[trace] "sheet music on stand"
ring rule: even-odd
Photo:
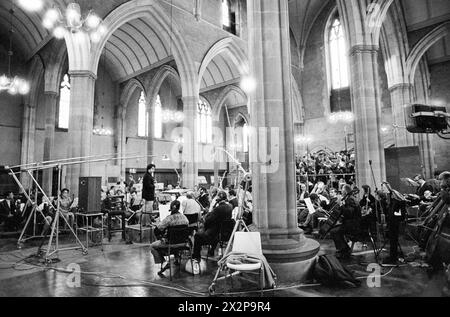
[[[304,199],[304,200],[308,209],[310,215],[314,214],[316,211],[314,207],[310,198],[308,198]]]
[[[401,178],[401,181],[408,186],[413,187],[420,187],[420,185],[416,182],[413,180],[409,178]]]

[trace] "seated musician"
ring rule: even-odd
[[[176,200],[171,203],[170,208],[171,214],[156,226],[155,231],[155,236],[161,237],[159,240],[152,243],[151,247],[158,252],[162,264],[164,264],[167,247],[167,240],[165,235],[168,228],[177,226],[188,225],[189,222],[185,215],[180,213],[180,202]],[[162,274],[166,270],[169,268],[170,263],[166,264],[158,274]]]
[[[312,219],[311,220],[313,226],[317,226],[319,221],[319,218],[324,218],[328,217],[330,213],[334,211],[339,205],[341,201],[341,199],[340,195],[337,190],[338,189],[332,188],[329,190],[330,200],[328,204],[327,205],[325,200],[320,202],[320,207],[315,213],[311,215]]]
[[[53,219],[55,216],[54,211],[55,213],[55,209],[51,201],[46,201],[48,200],[44,199],[42,195],[38,195],[37,205],[36,210],[36,214],[38,223],[43,226],[43,228],[41,234],[43,236],[47,235],[50,231],[51,226]]]
[[[360,233],[361,213],[360,206],[352,195],[352,190],[350,185],[345,185],[342,190],[343,200],[339,209],[341,216],[337,224],[330,232],[332,238],[334,242],[337,251],[336,256],[343,259],[351,257],[351,250],[346,239],[348,236],[358,237]]]
[[[66,188],[61,191],[61,194],[59,198],[60,210],[60,215],[66,219],[71,227],[73,227],[75,217],[71,207],[72,207],[73,200],[71,199],[69,195],[70,193],[69,189]]]
[[[359,204],[361,208],[362,215],[361,224],[361,229],[364,235],[370,232],[374,237],[376,234],[376,226],[377,218],[375,205],[376,203],[375,197],[371,194],[371,188],[367,185],[362,186],[363,192],[363,196]]]
[[[211,245],[210,254],[212,256],[218,241],[220,232],[221,224],[225,221],[232,219],[232,206],[228,203],[227,199],[227,195],[225,191],[220,191],[217,195],[216,199],[217,201],[217,205],[212,212],[208,213],[205,218],[204,224],[204,228],[194,235],[194,243],[193,260],[200,262],[201,258],[201,249],[203,245]]]
[[[0,204],[0,223],[4,222],[6,231],[14,231],[18,230],[22,221],[21,218],[20,212],[17,208],[13,192],[7,192],[5,199]]]
[[[138,198],[136,189],[132,189],[130,195],[130,200],[127,204],[125,215],[128,220],[128,224],[132,224],[137,223],[139,219],[138,214],[138,213],[142,208],[142,203]]]
[[[196,223],[198,222],[201,216],[202,208],[199,204],[195,199],[195,196],[194,192],[188,192],[186,195],[186,199],[182,201],[181,205],[182,205],[183,214],[189,219],[189,223],[191,224]]]
[[[305,234],[311,234],[313,230],[313,227],[318,218],[324,217],[328,216],[327,215],[323,208],[324,207],[326,206],[326,203],[321,204],[320,197],[316,194],[314,193],[309,196],[314,207],[315,211],[312,215],[309,210],[308,208],[304,209],[301,214],[302,219],[306,219],[302,225],[300,226],[305,232]]]
[[[199,203],[201,204],[204,209],[208,209],[209,211],[210,201],[208,192],[206,188],[202,187],[200,190],[200,195],[198,199]]]

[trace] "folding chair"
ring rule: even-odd
[[[233,244],[232,253],[240,254],[255,255],[263,255],[261,244],[261,237],[259,232],[236,232],[234,238]],[[261,291],[261,296],[263,293],[263,284],[262,280],[263,276],[263,267],[261,262],[257,263],[243,264],[236,264],[226,263],[227,267],[230,271],[229,277],[231,278],[231,283],[233,288],[233,275],[244,273],[254,273],[258,274],[258,284]],[[230,273],[235,270],[234,274]]]

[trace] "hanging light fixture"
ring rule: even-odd
[[[91,10],[88,13],[84,19],[83,17],[79,3],[70,3],[67,7],[64,14],[62,12],[59,8],[55,6],[47,10],[44,16],[42,24],[47,29],[52,31],[54,38],[63,39],[67,32],[76,33],[82,31],[87,32],[93,42],[99,42],[101,38],[106,32],[106,27],[102,23],[102,19]]]
[[[44,4],[44,1],[42,0],[17,0],[19,6],[26,11],[33,12],[39,11],[43,8]]]
[[[24,79],[17,76],[12,76],[12,69],[11,65],[12,61],[12,58],[14,54],[13,49],[13,41],[12,37],[14,32],[13,27],[13,16],[15,11],[14,9],[14,5],[12,2],[12,7],[10,11],[10,21],[9,40],[10,44],[8,52],[8,73],[0,76],[0,92],[4,91],[8,91],[9,94],[14,95],[18,94],[23,95],[28,94],[30,90],[30,86],[28,82]]]

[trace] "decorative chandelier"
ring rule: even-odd
[[[352,112],[348,111],[342,111],[334,113],[333,113],[328,116],[328,118],[329,122],[334,124],[339,123],[349,124],[353,122],[354,122],[355,118],[354,114]]]
[[[112,130],[108,128],[104,128],[103,126],[99,127],[95,127],[93,130],[93,134],[95,135],[102,136],[111,136],[113,135],[113,131]]]
[[[8,73],[0,76],[0,92],[4,91],[8,91],[9,94],[14,95],[19,94],[24,95],[28,94],[30,90],[30,86],[28,82],[24,79],[17,76],[12,76],[12,72],[11,68],[12,58],[14,54],[13,49],[13,43],[12,36],[14,32],[13,28],[13,24],[14,6],[10,9],[10,21],[9,40],[10,44],[8,52]]]
[[[175,122],[176,123],[180,123],[184,121],[184,113],[180,111],[164,110],[162,113],[162,121],[165,123]]]
[[[79,3],[70,3],[65,11],[65,14],[62,14],[61,10],[55,6],[51,8],[45,13],[43,21],[43,26],[47,29],[52,31],[53,36],[59,39],[64,38],[67,32],[76,33],[83,31],[89,34],[92,42],[98,42],[101,38],[102,35],[106,33],[106,27],[102,23],[102,19],[91,10],[88,13],[84,19],[81,13],[81,9]]]

